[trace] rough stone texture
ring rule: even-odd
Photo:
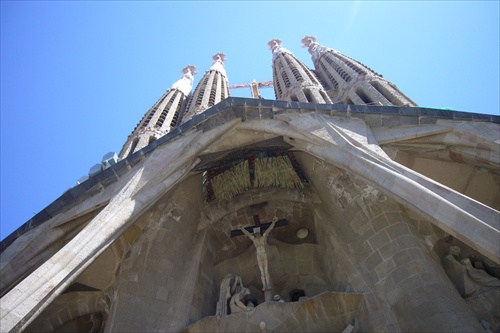
[[[133,330],[150,331],[177,331],[193,320],[207,314],[201,299],[197,298],[201,290],[214,290],[211,280],[204,277],[206,273],[205,256],[206,250],[202,242],[203,235],[195,235],[201,209],[201,182],[199,177],[194,176],[160,200],[159,204],[143,217],[149,221],[142,234],[131,249],[127,257],[122,263],[115,288],[114,296],[115,300],[111,308],[112,315],[105,330],[120,332]],[[150,304],[146,308],[140,304]]]
[[[331,223],[321,224],[326,229],[318,233],[326,238],[319,243],[334,247],[324,251],[335,255],[335,269],[330,269],[329,275],[335,290],[341,290],[373,293],[373,298],[363,304],[363,314],[359,320],[362,331],[446,331],[453,330],[467,332],[476,327],[474,318],[447,279],[437,261],[426,248],[410,220],[401,210],[398,204],[387,198],[382,198],[375,195],[362,197],[358,182],[353,178],[341,173],[318,172],[318,162],[312,163],[301,158],[305,171],[314,168],[316,172],[308,174],[315,185],[321,198],[331,202],[330,208],[334,217]],[[338,187],[342,185],[345,201],[331,201],[333,191],[326,186],[330,177],[340,179]],[[425,309],[431,313],[441,313],[440,317],[428,317],[425,321],[415,320],[414,313],[418,313],[419,309]],[[330,256],[324,255],[325,266],[332,266]],[[439,290],[441,302],[436,302],[434,298]],[[335,272],[346,272],[337,278]],[[443,320],[446,316],[453,321]]]
[[[354,323],[355,315],[363,296],[362,294],[328,292],[299,302],[289,303],[267,302],[257,307],[252,312],[235,314],[230,316],[210,316],[186,328],[181,332],[258,332],[260,323],[264,320],[268,332],[340,332],[347,326]]]
[[[371,105],[395,105],[416,106],[417,104],[404,94],[392,83],[384,79],[381,75],[359,62],[344,55],[337,51],[318,44],[315,36],[307,36],[302,39],[303,46],[308,48],[317,72],[324,83],[325,89],[329,89],[329,93],[334,103],[340,102],[346,104]]]
[[[481,319],[496,329],[498,289],[481,288],[481,292],[463,299],[440,264],[453,245],[461,247],[461,258],[480,262],[490,276],[499,278],[498,211],[489,196],[498,197],[498,118],[428,109],[326,105],[243,99],[228,99],[189,121],[142,150],[69,191],[2,244],[2,331],[71,329],[96,330],[103,325],[106,331],[193,331],[216,327],[227,330],[258,330],[261,319],[276,331],[342,331],[350,324],[358,331],[482,331]],[[304,188],[251,188],[223,206],[205,203],[203,196],[203,169],[196,169],[202,160],[207,166],[212,156],[243,153],[244,149],[275,137],[286,143],[276,148],[291,148],[307,181]],[[273,292],[280,295],[285,303],[265,302],[253,245],[244,237],[230,237],[230,230],[253,224],[253,215],[270,222],[275,215],[289,224],[271,231],[268,244]],[[253,312],[214,318],[221,280],[226,273],[239,274],[259,303]],[[291,293],[300,290],[310,299],[292,303]],[[440,171],[445,167],[468,180],[455,179]],[[347,297],[348,311],[339,311],[339,297]],[[304,239],[296,238],[296,231],[306,227],[310,234]]]

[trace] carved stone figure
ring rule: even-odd
[[[231,314],[233,314],[238,313],[243,311],[247,312],[252,311],[254,307],[252,302],[252,306],[249,306],[245,305],[245,297],[251,294],[248,288],[243,288],[242,290],[234,294],[231,298],[230,302],[230,306]]]
[[[443,258],[443,267],[451,280],[461,295],[465,298],[469,297],[478,291],[490,287],[500,287],[500,279],[490,275],[485,270],[474,268],[469,258],[458,261],[461,250],[456,246],[451,246],[449,254]]]
[[[497,278],[490,275],[485,271],[481,269],[473,268],[471,261],[468,258],[461,261],[464,265],[470,278],[476,283],[481,286],[490,287],[500,287],[500,279]]]
[[[450,249],[449,254],[444,257],[442,261],[443,268],[454,285],[462,297],[466,298],[471,296],[478,290],[478,286],[474,282],[468,275],[466,270],[464,266],[458,260],[461,251],[459,247],[455,246],[451,246]]]
[[[242,282],[240,276],[229,273],[223,279],[221,283],[220,289],[219,300],[217,304],[216,315],[220,316],[228,314],[228,305],[232,296],[236,293],[240,292],[243,288]]]
[[[268,270],[268,260],[266,251],[267,243],[267,238],[269,234],[274,227],[279,218],[274,217],[271,224],[262,236],[259,231],[255,236],[242,227],[240,229],[247,237],[251,239],[256,249],[256,253],[258,265],[261,273],[261,278],[263,286],[262,290],[270,290],[270,278]]]

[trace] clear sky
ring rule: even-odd
[[[144,114],[171,85],[181,77],[181,69],[188,64],[196,65],[200,73],[195,79],[195,85],[212,63],[211,56],[218,52],[225,52],[228,60],[225,65],[230,84],[272,80],[271,55],[266,42],[279,37],[285,47],[308,66],[313,67],[308,50],[301,47],[300,40],[306,35],[315,35],[320,43],[362,62],[394,83],[420,106],[444,108],[477,113],[499,114],[499,1],[493,1],[398,1],[377,2],[371,1],[337,2],[318,1],[192,2],[123,2],[1,1],[1,183],[1,216],[0,235],[3,239],[70,188],[110,151],[119,152],[127,137]],[[250,97],[249,89],[231,90],[233,96]],[[261,90],[265,98],[275,98],[271,88]]]

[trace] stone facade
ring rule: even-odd
[[[187,110],[183,121],[134,154],[125,153],[122,160],[65,193],[1,244],[1,331],[174,332],[297,332],[320,331],[353,332],[499,332],[500,307],[499,142],[500,118],[496,116],[411,107],[319,103],[241,98],[226,98],[196,115]],[[263,286],[263,256],[240,228],[244,228],[255,237],[266,235],[264,250],[270,284]],[[318,81],[311,80],[319,97],[324,96]],[[213,70],[206,73],[209,79],[220,72]],[[201,88],[192,96],[204,96]]]

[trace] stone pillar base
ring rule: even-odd
[[[266,289],[265,288],[264,293],[265,302],[272,301],[273,301],[273,294],[272,289]]]

